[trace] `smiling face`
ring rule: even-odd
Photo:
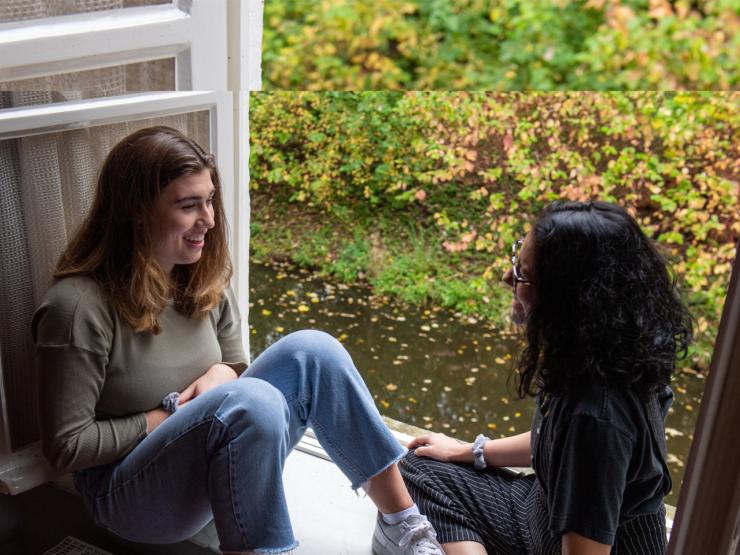
[[[515,281],[512,268],[509,268],[504,274],[502,280],[512,288],[513,292],[513,296],[511,308],[511,319],[516,324],[525,324],[530,313],[534,298],[534,285]],[[524,239],[519,254],[519,269],[520,277],[533,282],[535,281],[534,272],[534,237],[531,231]]]
[[[193,264],[200,259],[205,244],[207,232],[215,226],[214,219],[213,196],[216,192],[208,169],[197,173],[182,176],[172,181],[160,192],[155,201],[151,217],[154,257],[166,272],[170,273],[175,265]]]

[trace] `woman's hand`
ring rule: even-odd
[[[459,462],[474,463],[474,456],[472,450],[472,444],[461,443],[456,440],[441,433],[432,433],[420,436],[412,440],[408,445],[408,449],[414,449],[417,456],[424,457],[429,457],[444,462]]]
[[[238,374],[228,365],[217,363],[212,366],[200,377],[192,383],[184,390],[180,394],[178,405],[180,406],[211,389],[223,383],[236,379]]]

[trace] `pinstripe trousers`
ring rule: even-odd
[[[441,543],[471,541],[483,544],[489,553],[504,554],[559,554],[561,550],[561,537],[550,532],[546,495],[534,475],[515,475],[505,469],[489,468],[482,471],[475,470],[472,465],[441,462],[409,452],[399,463],[400,470],[413,499],[434,526]],[[639,516],[620,526],[611,553],[621,555],[663,555],[666,549],[665,510],[663,505],[659,513]]]

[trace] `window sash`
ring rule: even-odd
[[[174,57],[176,65],[176,90],[224,90],[228,89],[227,8],[225,0],[179,0],[172,4],[135,7],[0,24],[0,81],[34,78],[54,74],[80,71]]]

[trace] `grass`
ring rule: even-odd
[[[301,266],[310,268],[345,283],[368,282],[376,294],[392,296],[412,305],[434,304],[466,315],[502,323],[508,310],[509,298],[505,287],[498,283],[497,273],[490,277],[491,254],[465,257],[446,251],[437,236],[412,221],[398,219],[385,215],[362,216],[313,212],[302,207],[279,206],[262,199],[255,202],[250,246],[252,255],[259,259],[273,258],[288,259]]]

